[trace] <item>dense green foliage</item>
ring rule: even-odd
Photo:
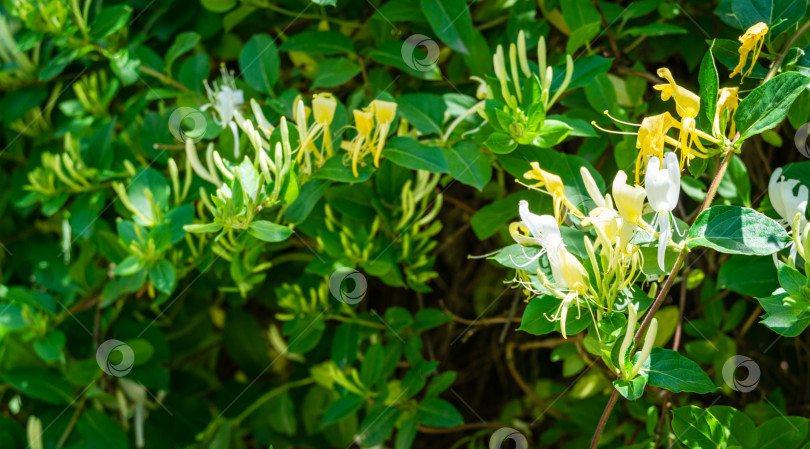
[[[544,0],[140,0],[127,2],[82,0],[5,0],[0,8],[0,399],[0,449],[452,447],[759,448],[808,449],[810,342],[810,232],[806,212],[810,174],[810,13],[807,0],[638,1]]]

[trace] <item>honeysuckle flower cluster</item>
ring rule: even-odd
[[[353,175],[359,177],[358,165],[364,165],[363,159],[367,154],[372,154],[374,167],[378,167],[382,152],[389,132],[396,116],[397,103],[377,99],[372,101],[369,107],[352,111],[357,135],[350,141],[343,141],[341,148],[347,151],[346,157],[351,163]]]
[[[540,181],[527,187],[552,195],[554,202],[554,215],[539,215],[531,212],[529,203],[525,200],[518,203],[521,222],[511,224],[509,230],[515,241],[524,246],[537,245],[541,250],[529,263],[545,255],[551,272],[551,280],[541,268],[536,271],[537,283],[530,278],[536,274],[523,275],[519,282],[534,294],[550,294],[562,300],[558,309],[550,319],[561,321],[562,335],[566,336],[565,321],[570,307],[585,307],[592,313],[610,312],[625,305],[627,288],[631,290],[640,273],[643,260],[636,241],[638,233],[658,234],[658,264],[662,271],[666,271],[664,260],[666,248],[671,244],[673,215],[672,211],[677,204],[680,192],[680,169],[676,155],[669,151],[661,161],[653,155],[649,161],[645,187],[627,184],[627,174],[621,170],[616,174],[612,186],[612,194],[602,194],[591,174],[585,167],[581,167],[580,173],[588,194],[595,206],[584,215],[566,195],[565,188],[559,176],[543,170],[537,162],[530,163],[533,169],[525,173],[524,178]],[[592,228],[597,236],[594,243],[588,235],[583,238],[589,259],[581,261],[568,250],[558,227],[566,219],[565,210],[578,219],[580,226],[585,232]],[[650,225],[644,219],[645,199],[647,208],[655,213]]]
[[[639,128],[638,132],[620,132],[604,130],[594,122],[591,124],[604,131],[613,133],[637,135],[636,147],[639,151],[635,171],[635,182],[638,184],[652,156],[662,161],[667,144],[680,154],[680,168],[687,166],[695,157],[706,158],[716,153],[704,146],[701,139],[717,146],[723,146],[729,141],[733,140],[737,130],[734,120],[734,115],[739,105],[738,87],[726,87],[719,90],[710,134],[698,129],[696,119],[700,111],[701,97],[678,84],[668,68],[659,68],[657,74],[667,82],[654,85],[654,89],[661,92],[661,99],[665,101],[674,100],[678,120],[668,112],[656,115],[645,117],[640,124],[630,123],[611,117],[616,122]],[[743,77],[749,74],[759,55],[764,37],[768,30],[767,24],[759,23],[748,29],[739,39],[742,44],[739,51],[741,57],[739,64],[732,73],[731,77],[740,72],[744,66],[749,52],[754,51],[751,66]],[[677,139],[667,134],[673,128],[679,131]]]

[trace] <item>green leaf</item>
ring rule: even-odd
[[[201,0],[201,3],[204,8],[212,12],[217,13],[223,13],[228,11],[233,8],[237,4],[237,0]]]
[[[717,61],[727,68],[729,72],[739,63],[739,55],[738,50],[740,46],[739,42],[726,39],[717,39],[707,42],[712,48],[713,53]],[[756,63],[750,74],[747,78],[756,79],[764,79],[769,71],[759,63]]]
[[[64,348],[66,341],[66,337],[64,333],[57,329],[52,329],[43,337],[34,342],[34,348],[38,356],[45,361],[54,362],[59,360],[62,355],[62,349]]]
[[[747,296],[762,297],[769,295],[779,286],[777,280],[777,272],[771,257],[734,255],[721,265],[717,279],[717,288],[722,289],[728,289]]]
[[[198,33],[191,31],[184,32],[177,35],[172,45],[168,50],[165,57],[167,72],[170,72],[172,64],[178,57],[189,51],[200,41],[201,37]]]
[[[153,215],[153,203],[159,210],[165,210],[169,203],[170,188],[163,174],[151,168],[144,168],[137,172],[131,181],[127,192],[133,206],[148,220],[153,221],[157,218]],[[145,192],[147,189],[151,192],[152,200]],[[150,225],[155,223],[140,223],[143,225]],[[139,217],[135,216],[136,221],[139,221]]]
[[[640,36],[660,36],[682,34],[688,33],[688,30],[676,25],[664,23],[652,23],[645,25],[629,29],[622,33],[623,36],[631,36],[635,37]]]
[[[646,383],[646,377],[642,376],[638,376],[631,380],[617,379],[612,382],[616,390],[624,397],[629,400],[636,400],[642,397]]]
[[[130,255],[121,261],[116,267],[113,273],[118,276],[128,276],[136,273],[142,269],[143,267],[138,256],[134,255]]]
[[[426,134],[432,133],[441,134],[442,130],[442,125],[447,107],[444,100],[441,96],[433,94],[408,94],[403,95],[396,99],[398,107],[398,113],[403,117],[419,131]]]
[[[129,449],[130,445],[127,435],[116,421],[111,418],[104,412],[98,410],[90,409],[83,413],[76,425],[76,430],[84,441],[83,447],[89,449],[95,449],[114,448]]]
[[[343,155],[338,154],[328,159],[321,168],[314,173],[314,178],[321,179],[330,180],[347,183],[359,183],[368,180],[375,169],[369,161],[364,165],[358,163],[358,177],[355,178],[350,165],[345,165],[343,161]],[[385,155],[387,150],[383,150],[383,155]]]
[[[442,75],[438,64],[430,64],[418,66],[419,70],[413,67],[414,61],[407,61],[403,59],[403,45],[409,45],[402,42],[387,42],[378,46],[369,53],[369,57],[374,61],[384,65],[392,66],[402,71],[411,76],[426,80],[442,80]],[[425,54],[419,55],[414,54],[413,57],[420,60],[426,58]],[[414,52],[419,51],[421,54],[421,49],[414,47]]]
[[[711,47],[706,53],[703,58],[700,65],[699,78],[700,89],[699,91],[701,100],[700,107],[702,115],[708,119],[708,123],[713,123],[716,110],[715,106],[717,101],[719,86],[719,80],[716,65],[715,67],[714,56]]]
[[[326,426],[332,423],[337,422],[358,410],[363,405],[365,401],[364,397],[357,396],[349,393],[345,396],[340,398],[331,404],[324,414],[323,417],[323,426]]]
[[[601,18],[598,11],[589,0],[568,0],[561,3],[562,14],[566,24],[572,31],[595,22],[601,22]]]
[[[715,391],[717,388],[703,370],[693,361],[681,355],[676,351],[654,347],[651,352],[648,360],[644,362],[642,370],[647,375],[647,383],[677,393],[684,391],[703,394]]]
[[[775,127],[784,120],[792,103],[808,86],[810,78],[795,72],[788,72],[777,76],[756,88],[741,101],[734,117],[741,140]]]
[[[524,311],[519,329],[533,335],[542,335],[547,334],[553,331],[561,332],[561,324],[560,320],[552,321],[548,318],[556,316],[562,300],[552,296],[537,296],[531,300]],[[577,311],[576,307],[570,307],[567,314],[566,321],[566,335],[569,337],[586,329],[592,322],[590,314],[585,310]]]
[[[673,410],[672,430],[681,442],[689,448],[696,449],[716,448],[725,447],[726,441],[724,429],[721,423],[708,411],[691,405]]]
[[[478,238],[482,240],[490,237],[496,233],[499,229],[504,228],[507,221],[514,219],[518,217],[518,204],[520,200],[524,199],[530,202],[533,208],[535,207],[539,210],[543,210],[544,207],[552,207],[551,201],[549,196],[534,192],[524,190],[511,194],[504,198],[500,198],[489,204],[480,208],[471,218],[471,223],[473,230]]]
[[[307,182],[302,186],[299,194],[295,201],[284,211],[285,222],[298,224],[304,221],[317,203],[323,196],[330,184],[329,180],[321,179],[314,179]]]
[[[787,309],[775,313],[769,314],[762,320],[762,324],[780,335],[788,337],[795,337],[801,334],[810,324],[810,312],[793,309]]]
[[[174,288],[176,280],[176,276],[174,268],[170,262],[165,259],[161,259],[153,266],[148,271],[149,279],[156,289],[167,294],[171,293]]]
[[[359,342],[357,325],[353,323],[343,323],[337,329],[332,341],[331,358],[340,369],[344,369],[355,361],[357,356],[357,351]]]
[[[49,60],[47,64],[41,70],[39,74],[39,79],[42,81],[47,81],[52,79],[61,74],[68,64],[76,58],[78,54],[78,50],[69,48],[62,51]]]
[[[351,54],[355,53],[353,41],[348,37],[336,31],[309,31],[293,35],[279,47],[281,51],[298,51],[311,54],[331,55],[347,53],[345,54]]]
[[[464,0],[421,0],[421,7],[436,36],[451,48],[460,53],[466,55],[470,54],[473,31],[472,18],[470,14],[469,7]]]
[[[451,386],[455,381],[457,374],[455,371],[447,371],[432,378],[426,389],[425,397],[430,397],[437,396]]]
[[[239,308],[232,307],[228,309],[222,334],[225,349],[230,359],[250,376],[254,377],[263,371],[267,366],[271,364],[271,360],[266,349],[264,331],[251,313]]]
[[[355,77],[361,71],[361,67],[345,58],[331,58],[323,61],[320,65],[318,73],[315,78],[312,85],[313,88],[320,87],[333,87],[342,85]]]
[[[423,400],[419,405],[417,413],[417,419],[419,423],[426,426],[439,427],[451,427],[463,424],[463,419],[459,412],[449,403],[439,398],[431,397]]]
[[[781,416],[767,420],[757,428],[758,436],[758,449],[794,449],[798,448],[805,438],[808,432],[808,419],[803,417],[793,416]]]
[[[724,253],[749,255],[768,255],[783,249],[791,239],[777,222],[761,213],[749,208],[722,205],[712,207],[701,212],[688,234],[687,245],[691,248],[701,246],[711,248]]]
[[[360,375],[360,379],[365,386],[370,387],[374,385],[380,377],[382,373],[382,368],[384,360],[384,353],[382,344],[378,342],[367,349],[365,357],[361,366]]]
[[[503,132],[493,132],[484,143],[484,146],[489,150],[497,154],[509,154],[517,148],[517,143],[511,135]]]
[[[569,54],[575,54],[578,49],[584,45],[589,44],[593,38],[598,35],[602,26],[601,22],[591,22],[573,30],[566,44],[565,51]]]
[[[251,87],[262,93],[270,93],[278,77],[280,62],[278,54],[278,50],[275,44],[275,39],[265,34],[257,34],[252,37],[244,46],[239,56],[239,65],[242,75]]]
[[[404,421],[399,427],[395,441],[394,449],[410,449],[416,437],[418,429],[418,419],[414,416]]]
[[[3,380],[22,393],[27,396],[41,400],[54,405],[61,405],[68,404],[74,400],[74,395],[70,384],[61,376],[47,369],[30,367],[31,368],[17,368],[2,374]]]
[[[806,277],[797,270],[797,269],[786,264],[782,264],[778,270],[778,277],[780,285],[783,287],[788,294],[797,298],[802,298],[805,296],[803,290],[808,281]]]
[[[103,8],[90,25],[89,27],[89,36],[91,40],[98,41],[103,39],[117,31],[129,23],[132,10],[132,8],[126,5],[116,5]]]
[[[477,146],[469,142],[461,141],[449,148],[441,149],[447,162],[449,174],[455,179],[460,182],[475,187],[479,192],[488,184],[492,176],[492,168],[490,160],[490,156],[481,151]]]
[[[248,233],[252,236],[260,240],[268,242],[280,242],[286,240],[293,232],[289,227],[263,220],[255,220],[249,224]]]
[[[398,136],[390,139],[386,144],[382,154],[387,159],[400,166],[414,170],[424,170],[436,173],[446,173],[448,169],[446,160],[441,150],[436,147],[425,145],[410,137]]]
[[[222,225],[218,223],[208,223],[206,224],[194,224],[184,225],[183,228],[185,231],[193,233],[206,233],[217,232],[222,229]]]
[[[568,135],[572,129],[569,125],[563,122],[549,119],[544,122],[543,127],[532,142],[532,145],[542,148],[550,148],[562,142]]]
[[[745,449],[756,449],[758,440],[757,430],[753,421],[746,415],[733,407],[718,405],[709,408],[708,410],[721,424],[726,430],[728,442],[730,446],[737,445]]]

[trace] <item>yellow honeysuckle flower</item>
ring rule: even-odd
[[[394,120],[396,115],[397,103],[379,100],[373,100],[370,106],[373,112],[378,125],[374,139],[377,143],[374,153],[374,163],[375,167],[379,167],[379,161],[381,153],[385,143],[386,137],[389,131],[391,124]]]
[[[654,89],[661,91],[661,100],[666,101],[674,97],[677,112],[680,117],[696,117],[699,112],[700,106],[700,100],[699,96],[688,90],[678,85],[675,81],[669,69],[665,68],[660,68],[657,72],[659,76],[668,81],[668,84],[658,84],[653,86]]]
[[[700,109],[700,97],[689,90],[677,85],[670,71],[666,68],[660,68],[657,74],[667,80],[669,84],[659,84],[653,86],[655,90],[660,90],[662,100],[666,101],[673,97],[676,104],[676,111],[681,118],[679,138],[676,145],[681,151],[681,158],[680,162],[681,168],[696,156],[706,158],[706,151],[699,139],[701,137],[715,143],[719,143],[719,141],[697,129],[696,118]],[[692,142],[697,148],[693,155]],[[661,158],[663,154],[658,152],[657,157]],[[637,171],[637,180],[639,174]]]
[[[538,162],[531,162],[532,169],[523,174],[525,179],[538,181],[537,183],[528,187],[534,188],[545,187],[545,191],[553,197],[554,205],[554,216],[560,224],[564,219],[563,206],[567,207],[571,212],[578,216],[583,216],[577,209],[566,197],[563,183],[560,177],[554,174],[545,171],[541,169]]]
[[[738,40],[742,44],[738,50],[740,57],[739,62],[728,78],[732,78],[738,74],[742,74],[741,78],[741,82],[750,74],[754,67],[761,51],[765,36],[769,30],[768,26],[764,22],[760,22],[750,27]],[[742,73],[746,63],[749,53],[753,52],[751,64],[746,73]]]
[[[638,185],[631,186],[626,184],[627,176],[623,170],[619,170],[616,175],[613,182],[613,197],[615,198],[616,206],[624,221],[629,223],[636,224],[642,223],[642,213],[644,201],[646,197],[646,192],[644,188]]]
[[[322,126],[323,130],[323,147],[327,157],[333,155],[330,125],[333,120],[337,102],[335,98],[329,93],[316,94],[313,98],[313,110],[314,120]]]
[[[641,174],[646,166],[648,159],[652,156],[663,157],[664,147],[668,130],[674,127],[678,128],[679,124],[667,111],[665,113],[653,116],[645,117],[642,121],[637,137],[636,148],[640,150],[636,161],[635,180],[636,184],[639,184]]]
[[[348,150],[351,158],[353,176],[358,177],[359,175],[357,168],[358,163],[364,155],[368,153],[372,145],[371,135],[374,128],[374,113],[370,110],[354,110],[353,113],[355,125],[358,135],[350,142],[343,141],[344,148]]]
[[[724,134],[724,130],[729,122],[731,123],[730,129],[727,137],[731,140],[736,132],[736,126],[733,117],[739,105],[738,90],[737,86],[729,88],[724,88],[720,89],[716,107],[716,111],[713,123],[713,133],[718,137]],[[726,113],[728,113],[728,117],[725,117]]]
[[[565,248],[562,244],[559,249],[559,261],[562,274],[564,281],[568,288],[580,295],[584,295],[588,292],[587,283],[587,273],[581,262]]]

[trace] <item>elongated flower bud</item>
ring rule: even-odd
[[[619,368],[623,373],[623,369],[625,362],[625,357],[633,338],[638,317],[635,305],[631,303],[628,306],[628,315],[627,330],[619,352]]]
[[[658,327],[658,323],[656,318],[653,318],[647,331],[643,347],[633,368],[630,378],[635,377],[643,364],[649,356],[654,344],[657,335]]]

